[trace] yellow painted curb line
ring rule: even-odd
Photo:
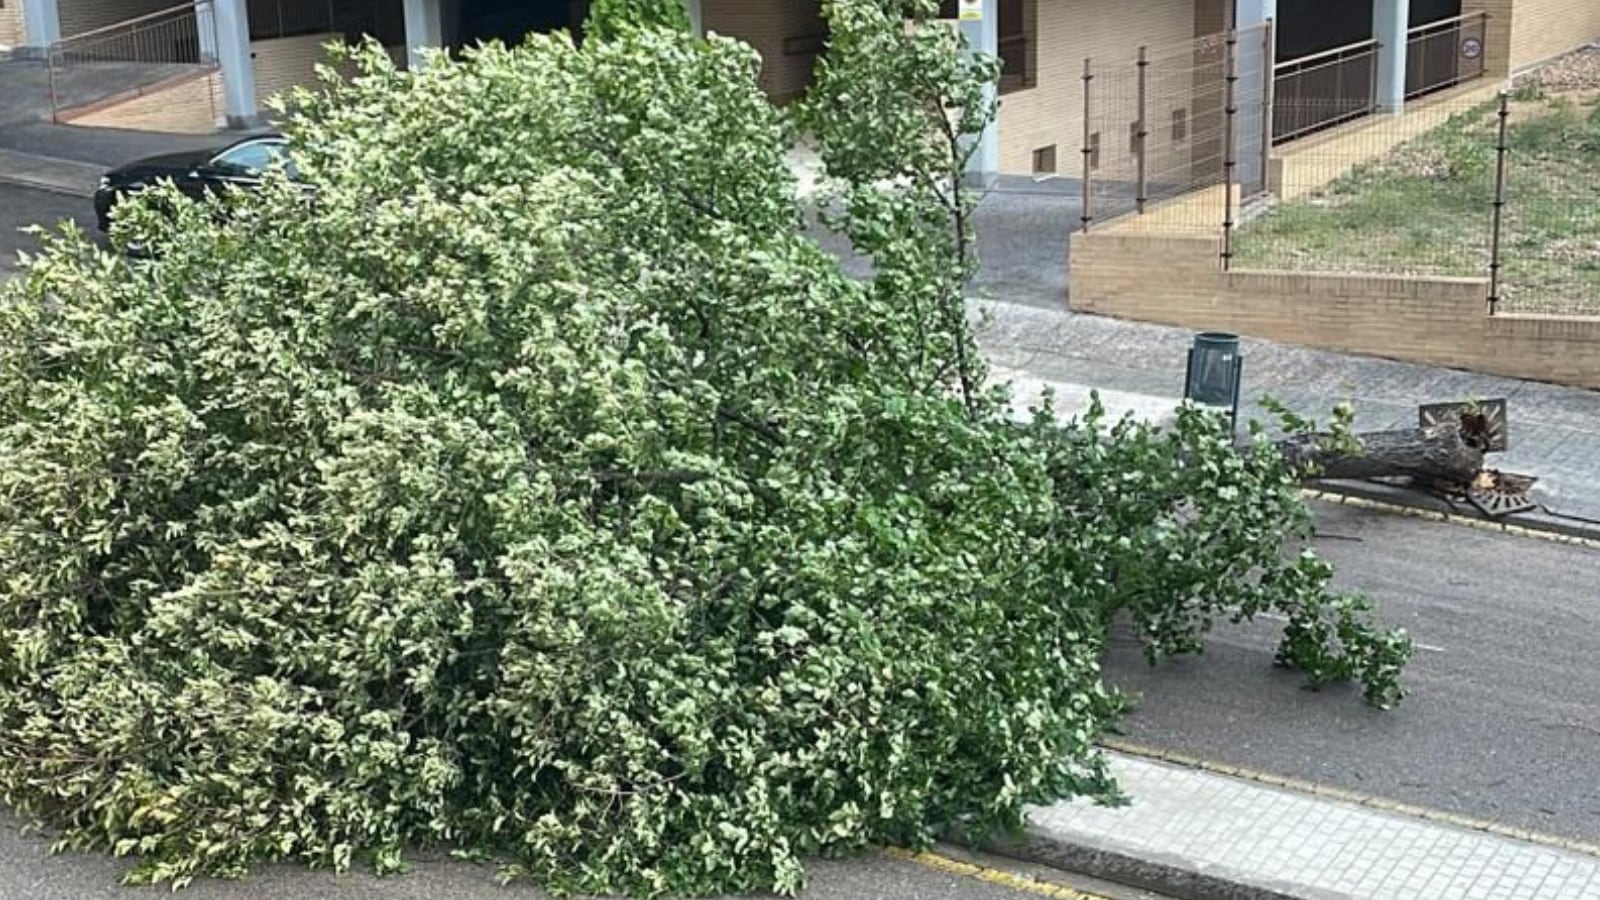
[[[1149,759],[1357,805],[1381,811],[1487,833],[1600,858],[1600,845],[1510,826],[1494,822],[1399,802],[1378,796],[1282,776],[1254,769],[1206,760],[1185,754],[1153,748],[1116,739],[1106,739],[1099,742],[1100,747],[1123,754]]]
[[[1472,528],[1477,530],[1493,532],[1600,550],[1600,540],[1508,523],[1470,517],[1447,512],[1423,509],[1321,490],[1307,488],[1302,490],[1302,496],[1306,499],[1390,513],[1408,517]]]
[[[1019,891],[1060,900],[1110,900],[1102,896],[1083,892],[1067,886],[1051,884],[1011,872],[976,865],[931,852],[918,852],[900,848],[885,848],[885,855],[893,858],[912,862],[934,870],[983,881]]]

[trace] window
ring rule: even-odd
[[[1172,111],[1171,140],[1178,142],[1186,140],[1188,132],[1187,109],[1179,108]]]
[[[1036,9],[1038,0],[997,0],[997,50],[1003,64],[999,93],[1006,93],[1035,86],[1037,78],[1036,67]],[[939,16],[946,19],[958,18],[958,0],[941,0]]]
[[[279,159],[294,173],[287,155],[287,145],[281,141],[250,141],[228,149],[211,161],[212,168],[229,175],[255,177],[263,175]]]
[[[1057,146],[1053,144],[1033,150],[1033,174],[1038,175],[1057,173]]]

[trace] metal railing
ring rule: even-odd
[[[1378,42],[1370,39],[1275,64],[1273,76],[1273,141],[1282,142],[1367,115],[1376,109]]]
[[[185,75],[206,74],[217,69],[215,25],[210,0],[198,0],[64,38],[47,48],[50,98],[53,118],[58,121],[66,109],[124,94],[141,95],[149,89]]]
[[[1488,14],[1480,12],[1442,20],[1409,29],[1407,40],[1407,68],[1406,99],[1412,98],[1448,88],[1482,76],[1485,71],[1485,43]]]

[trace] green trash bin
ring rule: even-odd
[[[1236,435],[1243,362],[1238,335],[1222,332],[1201,332],[1196,334],[1189,352],[1184,397],[1196,404],[1228,409],[1231,431]]]

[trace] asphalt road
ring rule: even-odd
[[[21,233],[20,229],[34,224],[53,225],[64,219],[73,219],[90,232],[94,232],[94,217],[91,203],[88,199],[47,191],[0,183],[0,278],[12,276],[16,273],[17,251],[22,250],[37,250],[38,242],[34,237]]]
[[[1371,711],[1349,688],[1308,693],[1297,675],[1270,665],[1280,623],[1266,622],[1219,630],[1206,655],[1148,666],[1131,639],[1115,640],[1107,658],[1107,681],[1142,694],[1141,706],[1123,725],[1131,742],[1567,837],[1600,842],[1600,551],[1345,507],[1318,506],[1319,550],[1338,566],[1338,583],[1365,591],[1380,603],[1385,619],[1408,628],[1419,648],[1405,678],[1411,694],[1395,712]]]

